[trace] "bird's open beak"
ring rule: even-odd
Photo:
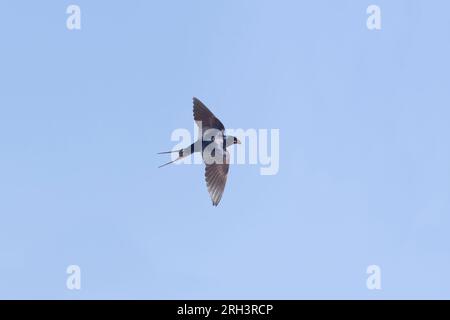
[[[237,144],[241,144],[241,142],[238,138],[237,140]]]

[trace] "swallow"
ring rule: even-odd
[[[205,164],[205,178],[208,191],[212,201],[213,206],[217,206],[221,200],[225,187],[229,170],[229,153],[227,150],[228,147],[235,144],[242,144],[237,137],[225,135],[225,128],[221,121],[198,99],[193,97],[193,113],[194,119],[199,129],[198,140],[187,147],[183,149],[157,153],[162,154],[178,153],[178,157],[174,160],[159,166],[159,168],[163,167],[193,154],[196,152],[202,152],[202,157]]]

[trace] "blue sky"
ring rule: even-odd
[[[42,298],[81,299],[85,298],[182,299],[248,298],[289,299],[314,298],[450,298],[450,143],[449,108],[450,4],[446,1],[402,0],[348,1],[235,1],[53,1],[3,1],[0,5],[0,217],[0,298]],[[155,154],[173,147],[170,135],[176,127],[194,130],[191,97],[201,98],[229,128],[280,128],[280,170],[276,176],[261,176],[257,165],[232,165],[223,200],[217,208],[211,206],[201,165],[156,168],[168,158]],[[381,7],[382,30],[370,32],[366,27],[366,7],[374,3]],[[66,7],[71,4],[80,5],[82,30],[70,31],[66,28]],[[81,266],[81,291],[66,289],[66,266],[74,264]],[[382,290],[366,289],[366,267],[380,265]]]

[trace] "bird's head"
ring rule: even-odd
[[[241,144],[241,141],[237,138],[233,136],[227,135],[226,138],[226,146],[227,148],[235,144]]]
[[[238,138],[234,137],[233,138],[233,144],[241,144],[241,142]]]

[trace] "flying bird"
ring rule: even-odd
[[[178,153],[178,158],[160,166],[159,168],[163,167],[188,156],[196,152],[202,152],[202,157],[206,166],[205,171],[205,177],[207,188],[211,198],[213,206],[217,206],[221,199],[224,191],[229,169],[229,152],[226,150],[230,145],[242,143],[235,137],[225,135],[225,128],[221,121],[198,99],[193,97],[193,111],[194,119],[199,128],[198,140],[187,147],[183,149],[172,151],[158,153],[163,154]]]

